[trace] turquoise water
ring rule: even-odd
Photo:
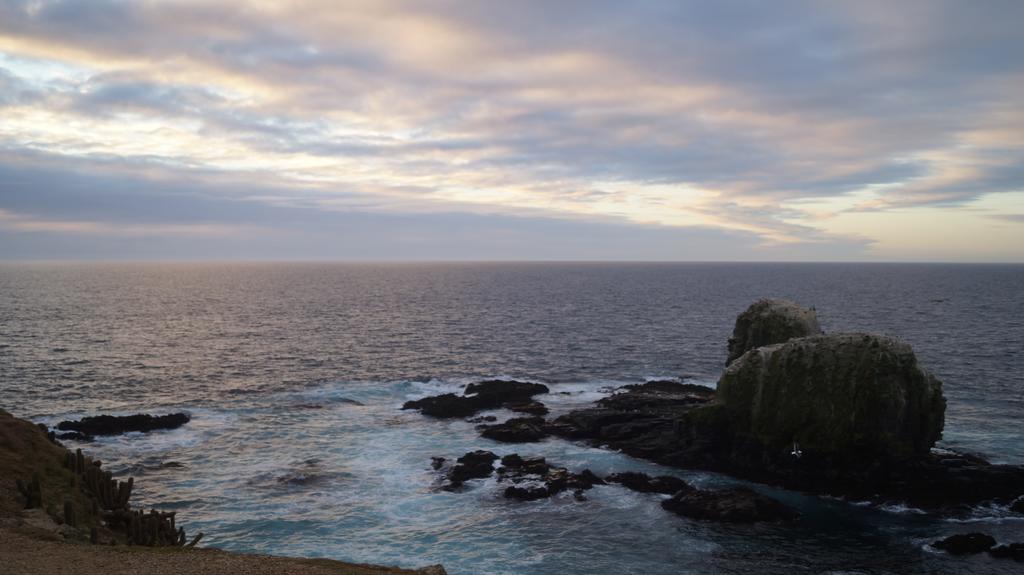
[[[179,430],[105,438],[87,447],[113,469],[139,478],[135,502],[176,510],[189,531],[205,531],[204,543],[235,550],[325,557],[412,567],[441,562],[454,574],[632,573],[1011,572],[1018,566],[982,557],[957,559],[929,550],[927,542],[959,531],[983,530],[1002,540],[1024,540],[1024,520],[1001,508],[985,508],[959,520],[941,519],[900,507],[875,507],[758,487],[804,511],[794,525],[733,526],[685,520],[660,509],[660,495],[634,493],[617,486],[598,486],[580,503],[569,494],[531,503],[506,501],[494,479],[474,481],[464,493],[441,492],[431,456],[456,457],[473,449],[544,456],[557,465],[604,474],[627,470],[674,474],[702,487],[735,484],[729,477],[667,469],[610,451],[556,439],[513,447],[481,439],[468,421],[435,421],[397,408],[408,399],[449,391],[482,377],[520,377],[549,382],[553,393],[542,398],[556,414],[589,403],[621,384],[684,375],[713,387],[735,315],[758,296],[775,294],[817,307],[826,331],[873,328],[905,338],[916,348],[923,364],[944,380],[950,403],[945,444],[1024,464],[1020,439],[1022,351],[1021,266],[507,265],[406,266],[0,266],[3,322],[0,331],[0,377],[4,409],[48,423],[83,414],[189,410],[194,420]]]

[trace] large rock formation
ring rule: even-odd
[[[803,310],[792,303],[761,300],[739,317],[730,348],[730,357],[737,356],[720,379],[716,392],[671,382],[660,382],[627,388],[592,406],[559,417],[547,427],[551,433],[572,439],[583,439],[639,457],[675,467],[711,470],[794,489],[849,497],[856,500],[901,501],[920,507],[958,510],[964,505],[990,501],[1010,504],[1024,493],[1024,466],[993,465],[974,455],[930,451],[943,429],[945,403],[940,382],[920,367],[910,346],[890,337],[865,334],[820,334],[813,310]]]
[[[804,308],[788,300],[774,299],[760,299],[737,317],[732,337],[728,340],[728,351],[727,366],[740,357],[749,350],[769,345],[786,342],[791,339],[822,333],[815,310]]]
[[[920,367],[910,346],[893,338],[866,334],[830,334],[800,338],[758,349],[745,354],[727,368],[718,383],[716,401],[723,406],[735,435],[760,444],[769,458],[793,457],[804,454],[830,458],[834,461],[862,462],[879,458],[898,459],[926,454],[942,434],[945,406],[941,382]]]

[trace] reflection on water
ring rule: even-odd
[[[554,439],[535,445],[507,446],[480,439],[470,422],[433,420],[397,409],[407,398],[457,389],[459,384],[490,375],[554,381],[544,401],[557,412],[592,401],[618,384],[685,374],[712,386],[720,370],[733,317],[762,295],[784,296],[817,308],[826,331],[870,329],[902,336],[916,348],[923,364],[944,379],[950,404],[946,443],[1014,462],[1024,462],[1018,427],[1024,411],[1018,374],[1024,373],[1024,304],[1011,287],[1024,285],[1024,268],[1019,266],[507,265],[0,266],[0,386],[7,410],[51,423],[67,415],[188,409],[194,419],[180,430],[102,439],[89,447],[112,468],[138,476],[137,501],[177,509],[191,530],[204,530],[211,544],[234,549],[418,566],[441,561],[453,573],[801,573],[1010,572],[1017,565],[981,557],[957,559],[930,551],[925,543],[955,531],[984,530],[1003,540],[1024,540],[1024,523],[996,507],[959,520],[940,520],[905,509],[884,509],[769,490],[805,514],[795,525],[731,526],[685,520],[662,511],[658,495],[633,493],[618,486],[597,486],[579,503],[569,494],[534,503],[507,502],[492,477],[455,494],[438,490],[430,456],[456,456],[477,448],[544,456],[573,470],[672,472],[700,486],[726,485],[728,477],[668,470],[614,453]]]

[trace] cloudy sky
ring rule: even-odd
[[[837,2],[525,1],[192,2],[0,0],[0,259],[470,259],[1024,261],[1024,3],[1018,0]]]

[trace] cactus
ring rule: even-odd
[[[76,527],[77,523],[76,516],[73,504],[70,500],[65,500],[64,505],[64,523],[72,527]]]
[[[109,529],[125,534],[128,545],[159,546],[165,545],[182,547],[196,545],[202,536],[201,532],[187,544],[185,530],[176,526],[176,512],[160,512],[153,508],[148,514],[143,510],[133,510],[129,503],[134,485],[134,478],[130,477],[125,481],[119,481],[113,477],[111,472],[101,469],[102,461],[89,459],[80,448],[72,454],[69,450],[65,457],[65,466],[72,471],[72,486],[77,485],[90,496],[91,511],[94,517],[104,522]],[[71,525],[78,520],[69,500],[65,505],[65,516]],[[29,501],[31,488],[18,481],[19,488]],[[99,541],[98,530],[90,534],[90,540]],[[40,497],[31,501],[42,501]]]
[[[18,490],[25,498],[25,509],[42,508],[42,491],[38,472],[34,472],[30,483],[26,484],[19,479],[16,479],[16,485]]]

